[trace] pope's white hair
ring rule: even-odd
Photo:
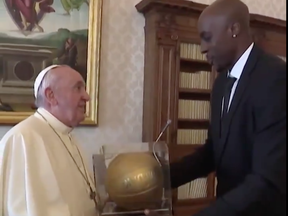
[[[52,69],[49,71],[47,73],[42,80],[38,89],[37,96],[35,102],[36,106],[40,108],[41,107],[45,108],[47,102],[45,94],[45,90],[50,87],[51,88],[55,87],[55,85],[59,77],[58,78],[55,72],[54,74],[51,70],[54,70]]]

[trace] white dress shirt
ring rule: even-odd
[[[231,103],[236,89],[240,78],[249,56],[253,47],[254,43],[252,43],[242,55],[238,60],[234,66],[233,67],[231,71],[228,75],[228,76],[236,78],[236,80],[233,85],[231,91],[230,98],[227,111],[229,111],[230,105]],[[222,101],[222,109],[223,107],[224,98]]]

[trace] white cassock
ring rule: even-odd
[[[74,158],[84,175],[85,170],[77,149],[75,146],[75,140],[71,137],[70,133],[72,129],[66,126],[44,109],[40,108],[38,110],[50,124],[46,122],[40,114],[36,113],[20,123],[13,128],[4,136],[0,142],[0,210],[1,216],[97,216],[94,201],[90,199],[90,192],[89,187],[74,162],[64,145],[51,127],[52,126],[62,139]],[[88,174],[91,186],[95,189],[92,176]],[[88,173],[88,168],[86,165],[86,170]]]

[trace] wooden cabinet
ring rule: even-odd
[[[217,73],[208,63],[200,51],[200,39],[197,32],[197,20],[205,5],[183,0],[143,0],[136,5],[136,9],[145,16],[145,56],[144,81],[143,126],[143,141],[150,141],[155,140],[159,133],[166,123],[169,118],[172,122],[161,139],[165,141],[169,144],[171,162],[172,161],[191,153],[205,142],[209,122],[210,110],[209,102],[211,89]],[[196,180],[175,190],[173,194],[173,206],[176,216],[190,216],[197,212],[214,200],[215,196],[214,190],[217,183],[213,173],[206,178]],[[251,23],[252,31],[255,42],[268,51],[286,59],[286,21],[278,20],[258,15],[251,14]]]

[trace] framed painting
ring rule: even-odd
[[[23,120],[35,112],[37,108],[34,104],[35,100],[33,93],[33,88],[34,80],[42,69],[52,64],[63,64],[68,65],[78,71],[83,77],[86,82],[86,89],[91,98],[86,107],[86,119],[80,124],[85,125],[98,125],[98,112],[100,53],[101,27],[102,19],[102,6],[103,0],[2,0],[0,3],[0,18],[1,22],[0,29],[0,125],[13,125]]]

